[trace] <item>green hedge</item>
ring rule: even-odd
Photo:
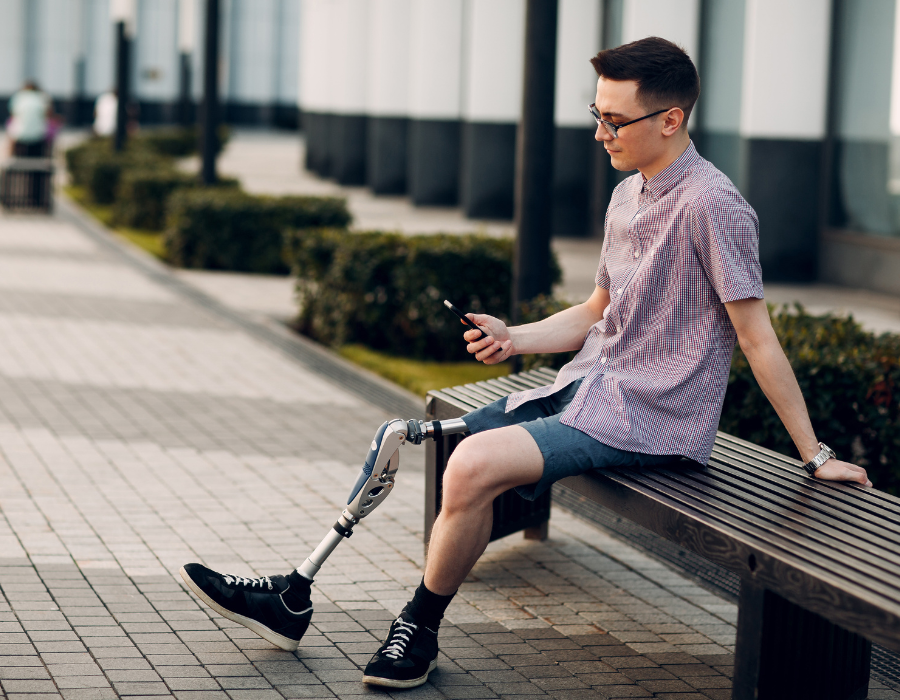
[[[163,231],[166,225],[169,198],[176,190],[201,187],[200,180],[196,176],[176,170],[170,166],[152,168],[125,169],[121,174],[115,195],[114,224],[152,231]],[[214,188],[239,188],[239,182],[234,179],[220,179]]]
[[[855,462],[866,468],[876,487],[900,494],[900,368],[900,334],[875,335],[862,329],[852,318],[810,315],[799,306],[782,308],[772,314],[773,325],[800,384],[817,436],[835,450],[842,459]],[[720,424],[721,430],[789,455],[799,457],[788,434],[756,382],[745,356],[738,347],[735,352]]]
[[[114,152],[110,138],[94,138],[66,151],[67,166],[71,176],[72,184],[83,187],[92,201],[99,204],[112,204],[116,199],[116,192],[123,172],[127,170],[157,170],[171,167],[170,160],[144,148],[130,147],[121,152]]]
[[[130,144],[139,147],[145,148],[158,154],[171,157],[186,157],[197,153],[199,149],[199,129],[195,126],[190,127],[167,127],[140,131],[129,140]],[[230,136],[230,130],[225,124],[218,128],[219,146],[219,152],[223,149]]]
[[[255,196],[233,189],[203,189],[177,190],[169,199],[169,216],[165,240],[170,262],[183,267],[268,273],[285,273],[290,269],[284,259],[285,239],[283,233],[285,229],[303,229],[311,227],[342,227],[349,224],[350,218],[344,199],[294,196],[276,197]]]
[[[333,347],[355,342],[402,356],[434,360],[458,360],[468,358],[461,336],[463,329],[459,321],[442,306],[445,298],[467,311],[505,317],[510,305],[513,241],[480,235],[428,235],[406,236],[394,233],[315,230],[288,235],[288,253],[298,278],[298,294],[301,305],[299,331]],[[555,280],[559,280],[559,267],[555,265]]]

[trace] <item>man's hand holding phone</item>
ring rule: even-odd
[[[505,360],[513,354],[513,343],[506,325],[503,321],[488,315],[468,313],[467,317],[475,323],[488,336],[483,338],[477,330],[467,330],[463,335],[464,339],[468,342],[467,349],[477,360],[489,365],[497,364]]]
[[[463,335],[464,339],[468,342],[467,349],[469,353],[474,355],[477,360],[489,365],[496,364],[505,360],[513,354],[513,344],[506,324],[501,320],[491,316],[482,314],[463,313],[448,301],[444,301],[445,306],[460,318],[461,323],[470,327]]]

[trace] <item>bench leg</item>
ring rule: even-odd
[[[862,700],[868,695],[871,643],[861,636],[854,634],[750,581],[742,579],[740,597],[732,699],[739,700]]]

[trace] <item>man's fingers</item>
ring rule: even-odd
[[[470,329],[465,332],[463,336],[465,340],[471,343],[478,340],[481,336],[482,331],[477,331],[473,329]]]
[[[484,363],[488,365],[498,364],[508,358],[512,349],[512,342],[509,340],[499,344],[499,349],[494,351],[494,352],[485,358]]]
[[[484,341],[490,340],[491,342],[483,347],[484,348],[475,354],[475,358],[479,361],[485,361],[502,348],[500,343],[489,338]]]
[[[476,354],[482,350],[495,342],[491,336],[486,336],[488,337],[470,342],[467,346],[467,351],[471,354]],[[474,330],[470,332],[474,334]]]

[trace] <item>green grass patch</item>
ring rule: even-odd
[[[338,351],[344,358],[377,374],[423,397],[431,390],[489,379],[509,374],[509,363],[488,366],[474,360],[463,362],[440,362],[424,361],[394,356],[354,344],[344,346]]]
[[[149,231],[124,227],[116,227],[113,223],[113,205],[104,205],[91,202],[84,188],[72,185],[64,186],[64,192],[96,219],[119,236],[161,260],[166,260],[166,252],[162,232]]]

